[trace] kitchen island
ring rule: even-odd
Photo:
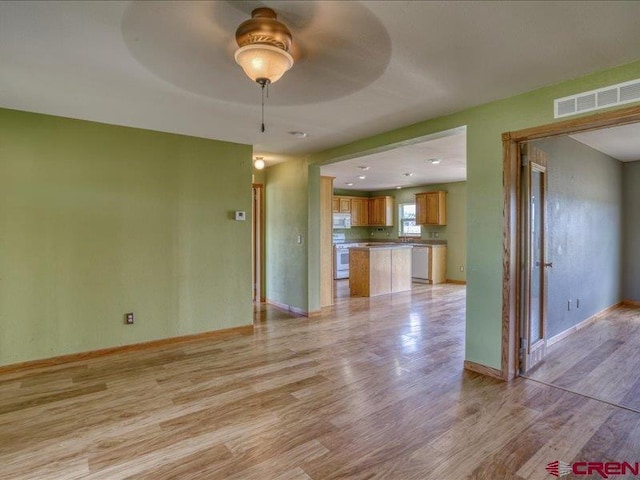
[[[411,290],[411,258],[412,246],[403,244],[369,244],[365,246],[353,247],[349,249],[349,278],[350,296],[356,296],[367,297],[396,292]]]

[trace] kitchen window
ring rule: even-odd
[[[415,203],[405,203],[399,205],[399,216],[398,214],[399,222],[399,236],[402,237],[412,236],[419,237],[421,236],[421,226],[416,224],[416,207]]]

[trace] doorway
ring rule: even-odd
[[[640,351],[640,283],[640,261],[636,261],[635,246],[640,241],[637,212],[640,207],[640,194],[636,194],[640,170],[640,107],[623,110],[566,123],[505,135],[505,260],[503,300],[503,376],[510,379],[519,374],[527,378],[639,412],[640,358],[635,352]],[[609,150],[602,138],[631,132],[630,139],[638,138],[635,156],[625,158],[618,148],[622,142],[618,138],[614,143],[617,151]],[[515,369],[508,368],[511,360]]]

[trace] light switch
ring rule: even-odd
[[[240,221],[245,221],[246,219],[246,215],[245,211],[235,211],[235,220]]]

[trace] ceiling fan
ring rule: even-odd
[[[282,63],[290,68],[284,76],[271,82],[278,81],[278,94],[268,99],[273,108],[315,104],[353,94],[376,80],[386,70],[391,54],[391,42],[386,30],[378,18],[362,2],[286,1],[156,1],[132,2],[124,12],[121,29],[124,42],[135,60],[156,76],[180,88],[216,101],[240,105],[255,105],[255,80],[244,81],[236,63],[236,52],[242,49],[236,41],[235,31],[243,22],[261,19],[275,20],[286,26],[292,38],[287,53],[291,59],[279,53]],[[239,61],[250,48],[237,54]],[[269,17],[269,10],[275,12],[276,18]],[[280,31],[280,41],[287,35]],[[250,14],[257,10],[256,19]]]

